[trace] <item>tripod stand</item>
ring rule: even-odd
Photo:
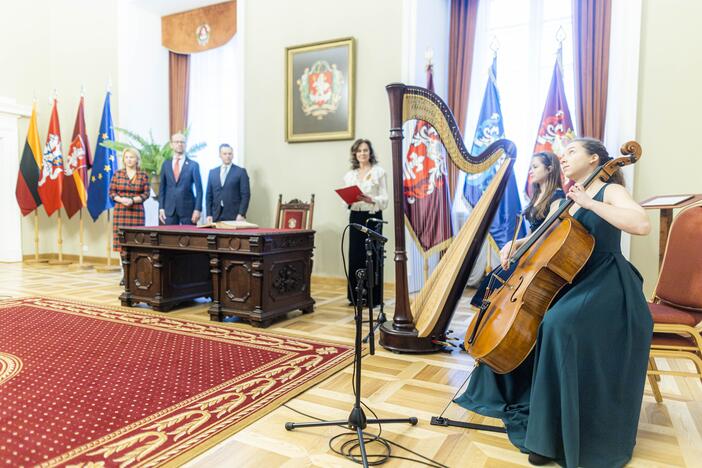
[[[355,354],[354,379],[355,401],[350,414],[347,420],[300,423],[286,422],[285,429],[289,431],[301,427],[347,426],[351,429],[356,431],[361,455],[362,465],[367,468],[368,463],[363,430],[370,424],[408,423],[415,426],[418,421],[416,417],[388,419],[367,419],[361,404],[362,335],[363,313],[363,294],[364,284],[368,284],[368,307],[371,343],[370,348],[370,355],[374,354],[373,306],[372,295],[373,261],[373,241],[370,237],[365,240],[366,258],[366,267],[358,270],[356,274],[357,281],[356,290],[357,299],[355,306]]]

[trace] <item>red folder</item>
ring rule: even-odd
[[[338,195],[345,201],[348,206],[358,201],[359,197],[363,194],[359,187],[356,185],[352,185],[354,186],[350,186],[335,190]]]

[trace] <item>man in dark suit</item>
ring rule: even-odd
[[[184,134],[176,133],[171,138],[171,146],[173,150],[173,159],[164,161],[161,170],[160,177],[159,210],[159,220],[166,225],[187,225],[196,224],[200,218],[202,207],[203,191],[199,166],[196,162],[185,156],[185,146],[186,140]]]
[[[233,157],[233,148],[226,143],[221,145],[219,149],[222,165],[211,170],[209,174],[206,195],[206,207],[208,215],[208,222],[215,222],[223,220],[245,220],[250,198],[249,178],[246,170],[232,163]]]

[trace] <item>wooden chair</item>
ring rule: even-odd
[[[648,378],[657,402],[663,402],[658,383],[662,374],[699,378],[702,382],[702,204],[697,203],[682,210],[675,219],[671,227],[661,268],[652,301],[648,304],[654,323],[654,333],[650,352]],[[687,359],[694,363],[697,372],[667,370],[662,370],[656,366],[655,357],[670,359]]]
[[[311,199],[309,203],[305,203],[297,199],[293,199],[286,203],[282,203],[282,195],[280,193],[277,205],[275,227],[279,229],[311,229],[312,227],[314,204],[315,195],[311,194]]]

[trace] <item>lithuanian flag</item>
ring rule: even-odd
[[[42,165],[42,155],[37,125],[36,105],[33,105],[31,117],[26,141],[20,163],[16,186],[16,198],[23,216],[25,216],[33,211],[42,204],[38,189],[38,184],[40,172]]]

